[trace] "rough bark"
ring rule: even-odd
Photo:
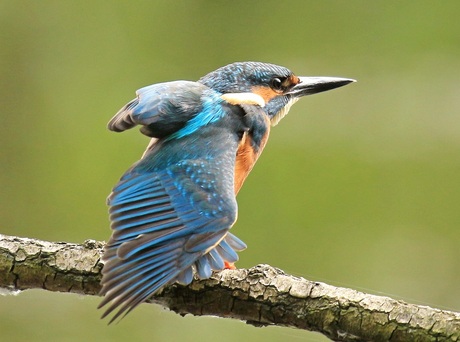
[[[334,341],[460,341],[460,313],[451,312],[407,303],[386,297],[372,295],[345,288],[336,287],[291,276],[268,265],[259,265],[249,269],[216,271],[209,280],[196,280],[188,286],[171,285],[151,300],[180,314],[209,315],[239,319],[256,326],[277,325],[320,332]],[[88,239],[83,245],[61,242],[54,243],[32,239],[0,235],[0,287],[12,290],[39,288],[51,291],[71,292],[96,296],[100,288],[100,272],[103,266],[100,259],[104,243]]]

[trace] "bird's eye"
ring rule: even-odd
[[[271,88],[276,91],[283,91],[285,87],[283,85],[283,80],[279,78],[273,78],[270,83]]]

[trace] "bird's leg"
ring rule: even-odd
[[[224,261],[224,269],[228,269],[232,270],[237,269],[235,265],[233,264],[235,263],[229,263],[231,262]]]

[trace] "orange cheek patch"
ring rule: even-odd
[[[252,87],[252,92],[260,96],[264,99],[265,103],[267,103],[273,98],[279,94],[269,87],[259,86],[255,86],[257,87]]]

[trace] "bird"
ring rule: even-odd
[[[217,69],[195,81],[179,80],[150,85],[138,90],[135,98],[120,109],[107,125],[110,131],[121,132],[140,125],[140,132],[151,139],[142,157],[127,170],[107,198],[112,234],[104,249],[100,296],[105,296],[97,308],[107,307],[101,318],[115,312],[109,323],[123,317],[166,286],[176,282],[185,285],[190,284],[194,278],[207,279],[216,271],[232,267],[238,259],[237,253],[245,249],[247,245],[229,231],[237,219],[237,205],[236,196],[265,146],[271,129],[287,114],[292,105],[302,97],[340,87],[356,81],[348,78],[330,77],[299,77],[285,67],[261,62],[236,62]]]

